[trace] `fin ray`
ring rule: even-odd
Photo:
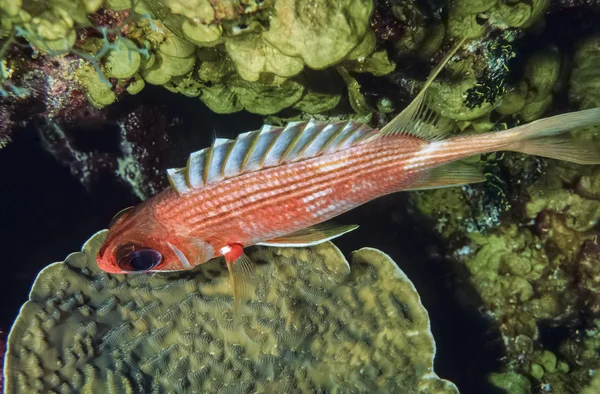
[[[577,140],[568,136],[561,136],[560,134],[566,133],[576,128],[600,125],[600,108],[594,108],[545,118],[504,131],[509,142],[506,150],[556,159],[581,164],[600,164],[600,144],[596,141]]]
[[[252,276],[253,262],[247,255],[243,254],[232,262],[226,262],[229,273],[233,296],[233,318],[235,326],[239,326],[242,317],[243,309],[246,300],[250,298],[248,292],[248,282]]]
[[[437,76],[467,39],[463,37],[434,69],[431,73],[421,90],[409,105],[398,115],[394,119],[381,129],[381,133],[376,136],[379,138],[401,134],[412,135],[431,140],[439,139],[444,136],[443,132],[437,128],[440,118],[439,114],[431,108],[431,99],[428,94],[428,89]]]
[[[300,230],[285,236],[258,243],[256,245],[280,247],[304,247],[313,246],[327,241],[340,236],[356,229],[359,225],[337,225],[330,223],[323,223]]]
[[[485,181],[485,176],[476,167],[460,162],[453,162],[430,170],[425,176],[415,182],[403,191],[409,191],[426,190],[440,188],[461,186],[467,184],[476,183]]]
[[[588,141],[576,141],[571,138],[559,137],[547,137],[523,142],[516,150],[521,153],[539,156],[566,161],[578,164],[589,165],[595,165],[600,164],[600,146]]]
[[[371,127],[352,121],[326,123],[312,120],[307,122],[291,122],[284,128],[265,125],[259,130],[240,134],[235,140],[216,139],[213,146],[191,153],[185,168],[168,169],[167,174],[172,187],[180,194],[185,194],[208,184],[250,172],[292,162],[309,159],[324,154],[346,149],[361,143],[374,133]]]

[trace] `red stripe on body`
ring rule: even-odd
[[[181,196],[169,189],[153,203],[156,219],[177,231],[182,231],[209,242],[217,248],[229,243],[253,244],[290,233],[327,220],[375,198],[407,188],[428,169],[472,155],[505,147],[507,139],[499,134],[491,136],[460,137],[438,142],[430,142],[410,136],[391,137],[355,146],[345,150],[301,161],[244,174],[215,183]]]

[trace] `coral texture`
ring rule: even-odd
[[[597,336],[597,314],[600,310],[598,291],[600,248],[598,243],[600,214],[600,173],[597,167],[586,167],[512,154],[488,156],[483,166],[489,172],[486,184],[414,194],[415,202],[420,212],[434,219],[434,226],[447,242],[448,256],[468,269],[468,281],[481,298],[482,309],[498,326],[506,349],[505,372],[490,375],[490,382],[510,392],[565,392],[581,390],[600,365]],[[511,115],[529,121],[539,118],[550,108],[558,85],[567,86],[560,53],[555,47],[541,49],[531,54],[525,65],[523,78],[503,95],[504,102],[495,110],[502,116]],[[569,97],[573,105],[582,109],[600,106],[597,90],[599,55],[597,34],[578,41],[573,54],[573,68],[568,81]],[[551,350],[544,348],[544,331],[565,330],[570,334]],[[600,138],[600,129],[592,127],[573,132],[574,137],[597,143]]]
[[[349,60],[360,63],[359,72],[391,72],[394,67],[378,68],[369,58],[375,47],[375,37],[369,25],[374,3],[370,0],[354,0],[314,2],[306,0],[287,0],[246,2],[223,0],[216,2],[203,1],[147,0],[136,2],[123,0],[102,2],[94,1],[75,3],[54,1],[42,12],[29,4],[0,4],[0,14],[5,16],[0,34],[8,37],[7,46],[17,40],[25,40],[44,57],[66,57],[71,60],[84,60],[75,67],[76,82],[85,90],[86,97],[96,107],[101,108],[112,103],[124,92],[137,93],[147,84],[161,85],[172,91],[198,97],[216,112],[229,113],[244,109],[261,114],[272,114],[289,107],[300,106],[304,109],[313,92],[306,81],[308,74],[302,73],[306,65],[314,69],[322,69]],[[0,80],[7,83],[2,92],[6,95],[15,95],[11,78],[16,71],[19,83],[29,71],[39,68],[40,64],[14,64],[11,60],[11,69],[0,74]],[[328,95],[333,96],[318,107],[321,112],[337,105],[344,86],[339,83],[337,88]],[[385,52],[379,51],[373,61],[391,65]],[[4,47],[0,55],[13,59]]]
[[[69,255],[65,261],[53,264],[40,273],[9,337],[6,370],[6,393],[27,392],[119,391],[138,392],[310,392],[314,391],[371,392],[458,393],[453,383],[439,379],[432,369],[435,349],[427,314],[413,285],[388,256],[378,250],[366,248],[353,252],[350,265],[332,242],[312,248],[258,248],[250,254],[257,264],[250,276],[246,291],[248,297],[243,308],[243,323],[237,328],[232,321],[232,301],[227,272],[220,260],[214,260],[191,272],[166,275],[106,275],[95,266],[95,255],[107,233],[103,230],[91,238],[80,252]]]

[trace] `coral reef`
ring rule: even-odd
[[[245,290],[248,296],[241,325],[236,327],[232,320],[232,301],[227,272],[220,260],[214,260],[192,271],[167,275],[106,275],[95,266],[95,256],[107,232],[101,230],[85,244],[82,251],[69,255],[65,261],[53,264],[41,272],[9,336],[6,366],[6,393],[22,390],[29,392],[115,391],[174,392],[210,391],[303,392],[307,391],[457,393],[455,385],[437,377],[432,368],[435,349],[427,314],[413,285],[388,256],[376,249],[364,248],[353,253],[350,265],[338,249],[330,242],[311,248],[257,248],[250,254],[256,263]]]
[[[600,219],[600,173],[598,168],[584,167],[512,154],[488,155],[484,164],[489,180],[482,185],[414,194],[414,200],[419,212],[433,219],[432,225],[447,242],[447,257],[468,270],[465,279],[475,288],[482,301],[481,310],[498,325],[506,350],[505,371],[490,375],[490,383],[511,393],[554,392],[580,392],[600,366],[598,354],[600,345],[597,341],[599,304],[600,252],[598,223]],[[553,102],[556,90],[568,86],[569,100],[581,109],[600,106],[596,88],[600,56],[597,34],[583,38],[575,47],[573,65],[568,84],[559,49],[553,47],[543,48],[531,54],[525,65],[522,79],[508,88],[500,105],[495,107],[500,122],[508,115],[524,121],[535,120],[548,111]],[[558,329],[570,333],[550,349],[546,348],[546,337]],[[597,143],[600,130],[592,128],[573,132],[576,138],[589,139]]]
[[[164,86],[168,89],[190,96],[197,96],[216,112],[229,113],[244,109],[261,114],[272,114],[293,106],[309,111],[306,103],[316,101],[310,95],[323,92],[311,90],[309,78],[312,74],[303,72],[305,65],[313,69],[324,69],[348,59],[356,63],[354,71],[383,73],[394,69],[383,51],[375,52],[374,58],[368,57],[375,50],[375,37],[369,26],[373,5],[372,0],[327,1],[314,3],[306,0],[289,0],[245,2],[223,0],[215,3],[147,0],[143,1],[107,1],[102,9],[103,1],[84,2],[71,5],[63,2],[51,2],[45,11],[41,11],[26,3],[0,7],[0,13],[7,18],[0,33],[8,38],[1,54],[9,64],[0,79],[5,83],[4,96],[16,95],[11,88],[21,83],[20,91],[29,92],[32,88],[23,82],[47,63],[46,58],[60,58],[72,68],[63,78],[70,77],[71,83],[80,86],[93,106],[100,108],[112,103],[123,93],[137,94],[146,83]],[[18,64],[9,50],[11,42],[24,39],[43,60]],[[336,105],[343,90],[343,84],[338,84],[332,98],[312,111],[330,109]],[[388,66],[384,70],[379,66],[382,62]]]

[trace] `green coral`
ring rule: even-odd
[[[573,59],[574,66],[571,75],[569,97],[572,102],[577,103],[584,109],[600,107],[600,35],[594,35],[583,40],[578,43]]]
[[[508,394],[531,394],[531,384],[527,378],[523,376],[513,372],[509,372],[507,373],[495,373],[490,375],[489,379],[491,384],[495,386],[504,390]]]
[[[260,114],[272,114],[289,107],[312,113],[326,111],[338,105],[344,86],[336,83],[337,92],[308,88],[314,85],[303,72],[306,65],[314,69],[322,69],[347,60],[348,69],[382,75],[392,72],[396,64],[390,62],[385,51],[375,51],[375,37],[368,24],[374,7],[372,0],[353,0],[314,2],[305,0],[251,1],[222,0],[217,3],[204,0],[143,0],[139,1],[113,0],[105,2],[103,11],[120,22],[116,27],[93,26],[91,13],[101,10],[102,0],[91,0],[75,3],[53,0],[44,7],[34,8],[29,3],[3,4],[1,10],[8,18],[3,18],[0,35],[15,31],[37,48],[53,55],[66,54],[77,55],[92,65],[103,83],[113,92],[122,91],[121,86],[127,86],[126,92],[138,93],[146,84],[161,85],[172,91],[191,96],[198,96],[212,109],[220,113],[230,113],[245,109]],[[83,70],[79,79],[95,107],[114,101],[107,98],[110,94],[94,85],[95,81]],[[203,59],[206,48],[218,52],[218,66],[224,69],[218,81],[206,77],[215,59]],[[95,28],[104,36],[99,39],[85,35],[77,42],[77,34],[83,28]]]
[[[373,8],[373,2],[369,0],[325,0],[317,2],[310,0],[278,0],[274,7],[274,14],[270,22],[269,30],[263,33],[264,39],[283,53],[289,56],[300,56],[308,66],[315,69],[322,69],[333,65],[344,59],[364,40],[369,28],[369,21]]]
[[[125,38],[120,37],[115,42],[115,48],[110,51],[104,63],[105,69],[108,76],[120,79],[126,79],[131,77],[138,72],[141,64],[141,56],[137,48],[133,42]]]
[[[450,8],[447,25],[449,34],[456,37],[480,38],[486,34],[486,25],[481,21],[487,21],[492,27],[501,29],[514,28],[527,28],[534,24],[545,12],[548,8],[550,4],[550,0],[538,0],[528,1],[520,0],[510,1],[488,0],[458,0],[453,2]]]
[[[504,372],[492,374],[489,382],[509,393],[550,392],[577,392],[583,388],[600,365],[597,321],[582,316],[595,316],[600,310],[598,224],[600,220],[600,169],[513,154],[503,154],[499,161],[487,155],[488,181],[484,185],[416,193],[412,195],[420,212],[433,219],[434,228],[449,242],[449,255],[469,272],[466,278],[481,298],[481,307],[498,325],[506,351]],[[512,115],[529,122],[538,118],[552,105],[555,90],[565,86],[562,54],[557,49],[550,47],[539,50],[528,57],[522,79],[501,97],[500,105],[494,109],[501,116]],[[600,58],[597,36],[590,36],[578,43],[574,55],[569,90],[570,100],[582,108],[597,107],[596,67]],[[478,197],[493,181],[498,181],[506,200],[514,204],[511,209],[504,212],[501,220],[478,209]],[[570,333],[557,348],[545,349],[539,326],[562,327]],[[573,132],[576,138],[598,141],[600,130],[594,127]],[[494,226],[474,225],[480,223],[482,216],[496,222]]]
[[[80,252],[69,255],[65,261],[50,265],[40,273],[8,339],[5,372],[6,393],[76,392],[253,392],[272,393],[295,392],[380,392],[436,394],[456,394],[459,390],[451,383],[441,379],[433,372],[434,343],[429,326],[429,318],[412,283],[388,256],[376,249],[366,248],[353,252],[350,264],[335,246],[328,242],[312,248],[257,248],[250,255],[256,263],[246,285],[248,298],[242,309],[242,325],[233,324],[231,290],[227,270],[219,258],[188,272],[159,275],[109,275],[96,268],[95,257],[108,231],[102,231],[91,238]]]
[[[274,47],[269,44],[259,34],[247,34],[237,37],[233,37],[227,40],[225,46],[231,58],[235,64],[237,72],[243,79],[253,82],[258,81],[262,73],[271,73],[283,78],[291,77],[299,73],[303,70],[304,66],[302,59],[295,57],[285,55]]]
[[[85,89],[86,96],[91,104],[95,107],[101,108],[112,103],[116,100],[116,96],[112,90],[101,79],[97,72],[90,65],[84,64],[77,70],[76,75],[79,82]]]
[[[291,107],[312,113],[329,110],[338,104],[343,90],[338,84],[337,91],[321,92],[308,87],[313,84],[303,72],[305,65],[319,69],[350,59],[355,59],[356,71],[381,75],[391,72],[395,66],[387,58],[385,52],[379,51],[370,56],[375,47],[375,39],[368,24],[373,5],[371,1],[362,0],[314,2],[281,0],[274,2],[265,1],[247,4],[241,8],[237,1],[224,2],[221,7],[215,7],[206,1],[184,2],[174,0],[161,3],[146,1],[146,7],[155,18],[159,19],[167,30],[198,48],[195,71],[177,79],[168,78],[169,73],[161,69],[165,64],[164,60],[142,74],[147,82],[164,85],[170,90],[190,95],[196,95],[216,113],[232,113],[243,109],[260,114],[272,114]],[[265,11],[271,12],[268,24],[265,23]],[[213,54],[206,59],[207,50],[211,48]]]
[[[592,381],[589,386],[588,386],[581,391],[581,394],[595,394],[599,392],[600,392],[600,375],[596,375],[592,380]]]
[[[39,50],[55,54],[69,52],[76,40],[76,28],[90,25],[87,14],[97,11],[102,6],[103,0],[87,0],[75,2],[60,0],[50,0],[40,5],[36,2],[26,2],[9,0],[0,2],[0,36],[5,36],[9,32],[15,30]]]

